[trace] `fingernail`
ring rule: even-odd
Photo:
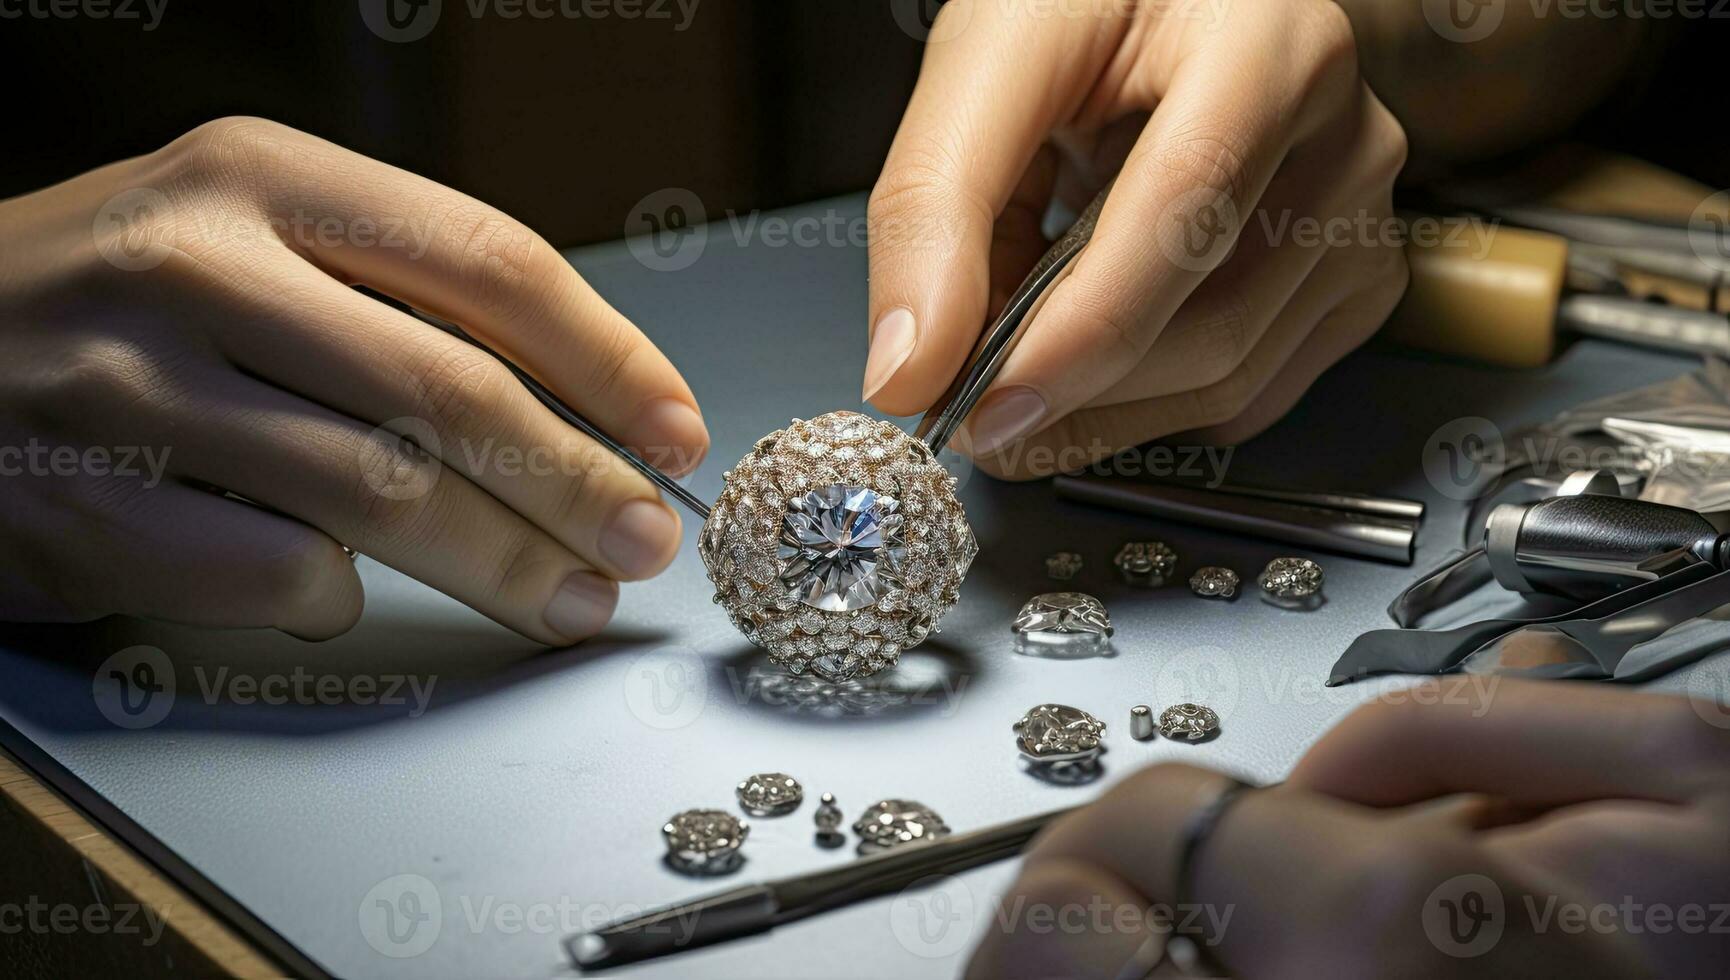
[[[649,577],[662,569],[670,560],[678,542],[680,527],[678,518],[669,508],[659,502],[645,499],[633,499],[621,505],[603,529],[598,544],[601,554],[625,577],[634,579]]]
[[[693,472],[705,456],[709,446],[709,435],[700,414],[688,404],[678,399],[665,397],[651,400],[639,409],[631,425],[628,443],[643,459],[672,476],[679,477]]]
[[[543,618],[547,626],[557,633],[574,641],[588,638],[600,632],[611,618],[618,596],[618,586],[616,582],[592,572],[578,571],[568,576],[545,608]]]
[[[972,451],[977,454],[993,451],[1013,442],[1032,432],[1044,418],[1047,412],[1047,405],[1042,396],[1032,389],[1024,386],[1016,386],[1003,389],[985,398],[974,412],[968,425],[973,441]]]
[[[902,306],[883,314],[877,322],[871,338],[862,391],[862,400],[869,401],[892,377],[913,351],[917,336],[916,326],[912,312]]]

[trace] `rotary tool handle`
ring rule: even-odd
[[[1597,494],[1551,497],[1529,505],[1502,505],[1492,512],[1486,526],[1485,547],[1494,576],[1505,587],[1525,593],[1585,594],[1594,582],[1612,589],[1631,583],[1656,578],[1685,565],[1703,562],[1719,566],[1719,534],[1710,522],[1696,511],[1647,501]]]
[[[1535,367],[1548,362],[1555,353],[1559,326],[1581,330],[1581,324],[1569,323],[1559,307],[1568,279],[1569,244],[1563,237],[1490,220],[1441,219],[1422,236],[1415,220],[1404,249],[1412,275],[1406,295],[1382,334],[1403,345],[1506,367]],[[1528,204],[1591,215],[1615,215],[1688,225],[1694,212],[1712,195],[1712,189],[1643,160],[1586,147],[1557,147],[1555,157],[1566,161],[1566,168],[1538,168],[1547,175],[1527,182],[1530,192]],[[1570,174],[1560,185],[1553,178],[1558,170]],[[1631,333],[1626,339],[1651,343]]]
[[[1715,559],[1711,548],[1719,534],[1703,515],[1688,509],[1636,499],[1594,494],[1549,498],[1529,508],[1520,530],[1521,553],[1540,553],[1612,560],[1645,560],[1680,550],[1695,551],[1704,561]]]
[[[1567,277],[1568,246],[1565,240],[1552,234],[1475,221],[1446,225],[1446,234],[1421,242],[1416,236],[1404,246],[1411,276],[1405,295],[1383,329],[1381,336],[1407,346],[1506,367],[1527,368],[1545,364],[1555,352],[1558,306]]]

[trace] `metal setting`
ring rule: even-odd
[[[1150,706],[1144,704],[1132,706],[1130,713],[1130,734],[1133,739],[1140,741],[1145,741],[1153,739],[1156,733],[1155,725]]]
[[[1286,557],[1274,559],[1268,563],[1258,579],[1264,600],[1284,608],[1311,609],[1319,604],[1324,580],[1322,569],[1316,562],[1304,558]]]
[[[1088,594],[1076,592],[1058,592],[1037,595],[1025,603],[1011,626],[1020,644],[1028,642],[1103,646],[1114,632],[1106,609],[1100,600]]]
[[[1240,581],[1238,574],[1232,569],[1219,566],[1204,566],[1196,571],[1189,580],[1189,586],[1193,593],[1205,598],[1235,599]]]
[[[823,793],[813,819],[816,829],[816,838],[818,845],[827,848],[839,847],[846,840],[840,830],[844,821],[844,816],[832,793]]]
[[[1054,580],[1067,581],[1073,578],[1083,567],[1083,559],[1080,554],[1073,552],[1056,552],[1046,558],[1045,563],[1048,577]]]
[[[959,596],[959,588],[977,552],[977,543],[955,494],[956,482],[923,444],[893,425],[852,412],[835,412],[770,433],[724,478],[724,486],[699,537],[699,552],[716,590],[715,598],[745,637],[768,651],[772,662],[795,674],[812,672],[835,682],[893,667],[902,651],[923,641]]]
[[[1129,584],[1152,588],[1162,587],[1175,571],[1178,558],[1176,552],[1163,542],[1157,541],[1125,543],[1114,557],[1114,564],[1125,581]]]
[[[1073,763],[1094,761],[1104,750],[1101,737],[1106,727],[1105,723],[1085,711],[1067,705],[1048,703],[1031,708],[1011,729],[1017,734],[1016,744],[1025,758],[1033,763]]]
[[[1161,735],[1168,739],[1194,741],[1205,739],[1219,732],[1220,718],[1214,710],[1201,705],[1187,702],[1170,706],[1162,712],[1158,721],[1158,728]]]
[[[803,789],[796,779],[783,773],[758,773],[737,784],[736,795],[741,806],[746,812],[756,816],[769,816],[782,815],[796,809],[803,800]]]
[[[712,809],[692,809],[677,814],[663,826],[662,832],[667,848],[667,861],[678,870],[694,874],[721,874],[735,870],[743,862],[739,850],[749,831],[749,825],[725,811]]]
[[[871,805],[853,826],[854,831],[861,839],[858,848],[861,855],[917,841],[940,838],[949,835],[950,829],[933,809],[915,801],[888,799]]]

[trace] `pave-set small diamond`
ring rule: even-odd
[[[783,773],[770,772],[755,774],[740,782],[736,788],[736,795],[742,809],[755,816],[768,816],[784,814],[798,807],[803,798],[803,788],[795,778]]]
[[[977,552],[977,543],[955,494],[956,483],[927,447],[895,425],[843,410],[792,424],[767,435],[724,478],[724,485],[699,538],[699,551],[716,589],[715,599],[747,638],[768,651],[773,662],[795,674],[813,672],[833,681],[867,675],[894,665],[902,651],[923,641],[959,596],[959,588]]]
[[[859,852],[865,854],[922,840],[939,838],[950,834],[950,828],[934,810],[916,801],[899,799],[887,799],[872,804],[853,826],[854,832],[860,837]]]

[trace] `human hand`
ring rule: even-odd
[[[1247,793],[1226,809],[1196,858],[1191,895],[1176,895],[1180,829],[1227,781],[1209,770],[1174,764],[1152,766],[1112,789],[1099,802],[1055,824],[1032,846],[1005,908],[1180,908],[1166,925],[1151,924],[1145,915],[1098,916],[1135,927],[1070,931],[1011,928],[992,931],[975,952],[970,977],[1112,977],[1164,929],[1196,932],[1233,977],[1721,976],[1730,943],[1730,784],[1730,717],[1722,706],[1570,683],[1509,681],[1496,684],[1487,700],[1445,696],[1448,682],[1422,684],[1400,703],[1377,703],[1352,714],[1308,751],[1285,784]]]
[[[362,583],[340,543],[405,572],[534,640],[560,646],[596,633],[611,617],[619,581],[653,576],[672,559],[681,523],[651,485],[596,443],[561,422],[486,353],[349,287],[359,283],[459,325],[528,370],[608,432],[675,473],[696,467],[708,438],[692,394],[670,363],[538,236],[498,211],[449,189],[272,122],[231,118],[204,125],[159,151],[0,204],[0,473],[0,619],[73,622],[116,612],[216,627],[272,626],[309,639],[345,632],[362,612]]]
[[[1120,167],[1091,242],[1049,298],[976,411],[961,444],[991,473],[1020,479],[1076,469],[1127,447],[1181,431],[1214,443],[1245,439],[1282,416],[1323,370],[1370,336],[1401,297],[1407,276],[1402,248],[1387,235],[1392,186],[1406,156],[1404,131],[1360,79],[1351,24],[1331,0],[1235,0],[1231,3],[1127,4],[1110,0],[1054,5],[952,0],[937,17],[918,83],[870,201],[870,310],[873,333],[864,397],[892,415],[920,413],[947,388],[983,328],[1046,247],[1039,222],[1054,194],[1078,208]]]

